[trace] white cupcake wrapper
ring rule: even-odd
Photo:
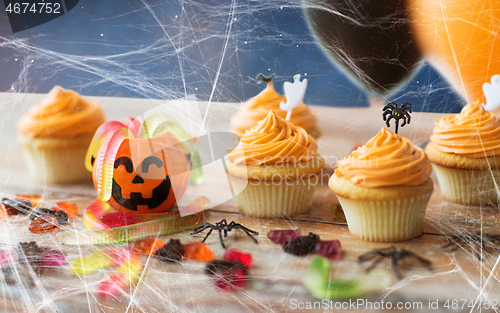
[[[378,242],[392,242],[408,240],[416,237],[422,234],[425,217],[426,207],[432,193],[411,198],[382,201],[371,201],[353,200],[336,195],[342,207],[348,224],[349,230],[351,234],[361,239]]]
[[[41,183],[48,184],[73,183],[80,182],[91,179],[92,175],[84,166],[85,155],[90,141],[84,138],[84,143],[80,145],[76,145],[71,141],[74,139],[67,139],[69,147],[65,147],[61,145],[62,139],[57,139],[59,144],[52,146],[48,145],[46,138],[43,141],[35,139],[22,142],[24,156],[27,163],[30,174],[35,180]]]
[[[279,183],[275,182],[261,182],[249,181],[229,175],[234,190],[236,194],[238,206],[241,212],[251,216],[263,218],[281,218],[292,217],[307,212],[311,205],[318,180],[318,176],[312,176],[308,178],[290,182],[284,181]]]
[[[500,193],[498,189],[500,185],[500,170],[466,170],[449,168],[434,164],[432,164],[442,193],[449,199],[455,202],[472,205],[489,205],[498,203]]]

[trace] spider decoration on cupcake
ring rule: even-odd
[[[382,249],[376,249],[368,252],[358,257],[358,262],[361,263],[372,261],[371,265],[366,269],[366,273],[368,273],[374,269],[382,260],[387,258],[390,259],[392,269],[396,277],[400,280],[403,278],[398,266],[402,260],[406,258],[415,259],[421,263],[425,267],[430,271],[433,271],[432,266],[431,267],[432,262],[419,256],[412,252],[405,249],[398,250],[396,247],[392,246],[391,247]]]
[[[486,252],[495,251],[500,252],[500,235],[485,234],[468,232],[463,233],[458,235],[447,235],[448,242],[441,248],[450,252],[454,252],[462,248],[467,245],[471,247],[477,260],[482,262],[483,260],[482,252]]]
[[[412,105],[407,102],[399,107],[397,103],[393,102],[390,102],[383,107],[384,114],[383,112],[383,119],[386,123],[387,127],[390,127],[390,120],[395,118],[395,133],[398,134],[399,120],[403,121],[400,127],[403,127],[411,122],[411,117],[409,113],[412,113]]]
[[[195,229],[190,235],[193,235],[201,232],[206,229],[211,228],[205,237],[202,242],[205,242],[214,229],[219,232],[219,236],[220,242],[223,248],[226,249],[226,247],[223,241],[222,232],[224,232],[224,238],[228,237],[226,234],[234,229],[240,229],[244,231],[255,243],[258,243],[256,239],[253,236],[259,235],[259,233],[247,228],[240,224],[233,221],[228,224],[225,218],[214,225],[210,223],[206,223]]]

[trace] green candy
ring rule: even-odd
[[[324,299],[342,299],[357,298],[366,293],[383,290],[389,285],[391,278],[389,274],[385,271],[373,271],[369,274],[364,275],[356,279],[344,280],[334,279],[330,279],[329,263],[327,259],[318,255],[314,257],[303,281],[306,287],[315,298]]]

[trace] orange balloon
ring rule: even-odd
[[[484,96],[482,90],[483,82],[490,82],[491,76],[500,73],[500,6],[498,0],[409,0],[409,10],[412,21],[412,26],[419,44],[425,55],[457,88],[460,92],[467,96],[469,102],[480,100],[484,102]]]

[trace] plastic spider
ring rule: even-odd
[[[398,250],[396,247],[392,246],[391,247],[377,250],[377,249],[368,252],[358,257],[358,263],[363,263],[369,261],[373,261],[372,263],[366,270],[367,273],[374,269],[384,258],[389,258],[391,262],[391,266],[393,271],[397,278],[401,280],[403,277],[400,272],[398,266],[400,261],[406,258],[411,258],[417,260],[430,271],[433,270],[431,266],[432,262],[419,256],[412,252],[405,249]]]
[[[411,118],[410,113],[412,113],[412,106],[409,102],[404,103],[401,107],[398,107],[398,104],[394,102],[390,102],[383,107],[384,114],[383,112],[383,119],[386,123],[387,127],[390,127],[390,123],[389,123],[391,119],[395,119],[395,133],[398,134],[399,120],[402,119],[403,121],[401,127],[405,126],[406,124],[410,124]]]
[[[244,231],[256,244],[257,240],[251,235],[259,235],[259,233],[255,231],[249,229],[240,224],[233,221],[228,224],[225,218],[219,222],[214,225],[210,223],[206,223],[195,229],[190,235],[193,235],[201,232],[210,227],[210,230],[205,237],[202,242],[206,240],[212,232],[214,230],[218,230],[219,234],[220,242],[223,248],[226,249],[226,247],[223,242],[222,231],[224,231],[224,238],[227,238],[227,233],[235,229],[240,229]]]
[[[489,248],[495,251],[500,251],[500,235],[485,234],[468,232],[463,233],[458,235],[448,235],[448,242],[442,246],[442,249],[446,249],[450,252],[454,252],[467,245],[469,245],[473,249],[476,259],[480,261],[484,261],[481,254],[482,251],[487,252],[489,251],[488,247]]]

